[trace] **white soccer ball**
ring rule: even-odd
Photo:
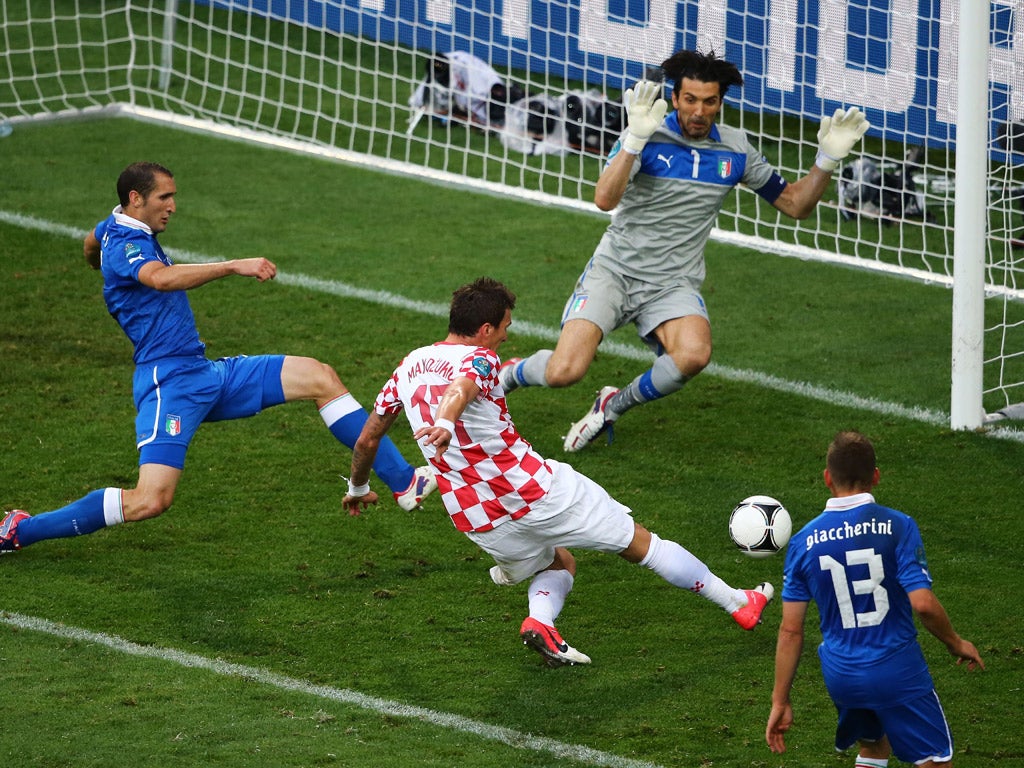
[[[729,523],[729,533],[732,540],[743,553],[753,558],[765,558],[785,547],[791,537],[792,523],[789,513],[779,501],[771,497],[763,495],[756,495],[744,499],[733,509]]]

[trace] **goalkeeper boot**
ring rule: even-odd
[[[588,664],[592,661],[588,656],[578,651],[567,644],[554,627],[542,623],[533,618],[527,617],[521,626],[520,635],[524,644],[538,652],[545,660],[548,667],[556,667],[568,665]]]
[[[585,416],[570,427],[569,432],[565,437],[563,447],[566,452],[578,452],[588,445],[602,433],[608,431],[608,442],[611,443],[613,437],[612,428],[615,419],[608,414],[607,407],[611,399],[620,391],[616,388],[611,386],[605,386],[599,392],[591,408]]]
[[[769,582],[763,582],[753,589],[745,591],[747,602],[744,606],[731,614],[736,623],[745,630],[752,630],[760,623],[763,611],[774,595],[774,588]]]
[[[524,359],[520,357],[513,357],[501,363],[498,372],[498,378],[503,390],[507,394],[518,388],[522,384],[515,378],[515,367]]]
[[[21,521],[30,517],[30,515],[22,510],[12,510],[0,522],[0,555],[10,553],[21,549],[17,536],[17,527]]]
[[[416,468],[410,485],[404,492],[395,492],[394,497],[396,502],[401,509],[409,511],[419,508],[423,500],[438,487],[434,473],[428,465]]]

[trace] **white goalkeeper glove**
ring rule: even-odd
[[[624,102],[628,117],[627,127],[628,131],[622,145],[627,154],[639,155],[649,139],[661,125],[668,108],[666,100],[661,97],[663,86],[660,82],[642,80],[624,94]]]
[[[822,120],[817,136],[819,143],[815,164],[824,171],[832,172],[843,159],[849,154],[853,147],[863,136],[872,127],[858,107],[854,106],[845,111],[838,107],[833,115]]]

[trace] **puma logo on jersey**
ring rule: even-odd
[[[657,158],[662,161],[666,164],[667,168],[671,169],[671,164],[673,159],[671,156],[667,156],[662,154],[657,154]]]

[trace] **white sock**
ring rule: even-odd
[[[874,758],[862,757],[858,755],[855,762],[855,768],[887,768],[888,762],[888,758]]]
[[[741,590],[734,589],[710,571],[708,566],[676,542],[669,540],[663,540],[652,532],[649,551],[640,564],[650,569],[673,585],[693,592],[713,602],[732,614],[748,602],[745,593]]]
[[[564,605],[565,599],[573,587],[574,577],[566,569],[540,571],[531,581],[528,592],[529,606],[529,616],[534,619],[548,626],[553,626]]]
[[[320,408],[319,412],[326,426],[332,427],[334,423],[348,415],[361,409],[361,405],[357,400],[350,392],[346,393],[330,401]]]
[[[103,501],[103,512],[105,525],[109,527],[115,525],[123,523],[124,521],[122,498],[122,489],[113,487],[109,487],[104,490]]]

